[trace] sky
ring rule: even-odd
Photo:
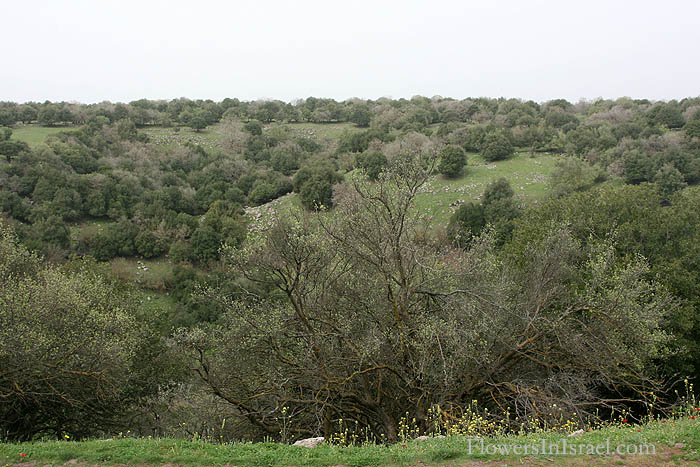
[[[28,101],[127,102],[141,98],[158,99],[188,98],[221,100],[227,96],[243,100],[274,99],[289,101],[310,96],[338,99],[423,96],[466,97],[512,97],[541,102],[559,97],[570,100],[627,97],[663,100],[700,96],[700,2],[689,0],[582,0],[487,0],[371,1],[297,0],[291,1],[139,0],[38,0],[2,2],[0,101]]]

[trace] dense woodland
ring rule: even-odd
[[[514,99],[415,97],[409,99],[264,101],[139,100],[126,104],[0,103],[0,439],[26,440],[47,436],[84,438],[129,431],[135,435],[206,436],[218,440],[271,438],[285,440],[346,430],[364,439],[394,442],[406,419],[422,434],[464,419],[466,411],[515,430],[569,420],[581,425],[622,412],[631,418],[672,408],[700,367],[700,97],[666,102],[629,99],[539,103]],[[495,165],[521,154],[558,156],[545,196],[529,203],[518,197],[507,177],[495,177],[479,197],[457,205],[448,223],[423,215],[416,202],[433,180],[468,177],[473,156]],[[115,258],[164,260],[169,266],[157,286],[124,280],[109,265]],[[220,143],[163,145],[147,131],[153,127],[198,132],[217,126]],[[41,144],[30,145],[13,136],[26,126],[61,127]],[[348,123],[335,138],[295,130],[298,123],[331,124]],[[285,207],[255,215],[253,209],[285,196]],[[169,297],[164,307],[149,303],[154,292]]]

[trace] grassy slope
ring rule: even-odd
[[[139,130],[151,137],[151,142],[162,147],[170,148],[183,145],[187,142],[200,145],[209,150],[220,146],[223,134],[220,125],[216,124],[198,132],[186,127],[149,127]],[[336,139],[345,131],[361,131],[354,124],[348,123],[322,124],[306,123],[285,124],[295,136],[306,136],[319,139]]]
[[[556,157],[548,155],[534,155],[525,152],[517,154],[509,160],[489,164],[476,154],[469,154],[468,167],[463,176],[452,181],[439,176],[432,177],[427,193],[418,196],[417,203],[418,210],[433,217],[434,224],[446,224],[456,207],[449,204],[478,199],[488,183],[500,177],[506,177],[511,183],[519,199],[527,203],[545,196],[546,190],[546,179],[556,163]],[[122,279],[136,284],[144,290],[144,300],[150,297],[164,306],[173,301],[161,292],[172,273],[172,264],[165,258],[144,262],[150,268],[146,271],[138,270],[137,258],[116,258],[110,262],[112,271]],[[199,132],[185,127],[177,128],[150,127],[140,130],[148,134],[152,142],[162,147],[166,151],[189,142],[212,149],[218,147],[222,136],[219,126],[215,125]],[[299,123],[286,125],[296,134],[321,139],[336,139],[345,131],[362,131],[352,123],[325,124]],[[266,214],[272,209],[282,213],[294,207],[301,207],[297,195],[290,194],[263,206],[252,208],[251,213],[260,212],[263,219],[270,219]],[[18,128],[12,135],[37,145],[48,135],[66,129],[29,126]],[[71,226],[71,237],[75,243],[80,236],[103,229],[110,221],[93,220]],[[144,304],[154,306],[156,301]]]
[[[542,198],[546,192],[546,178],[551,172],[556,161],[556,156],[544,155],[533,155],[522,151],[509,160],[495,163],[487,163],[478,154],[470,154],[466,174],[456,180],[449,180],[437,176],[430,182],[429,193],[420,195],[418,199],[418,209],[425,213],[432,216],[437,223],[446,223],[456,208],[450,204],[472,200],[477,200],[488,183],[500,177],[506,177],[511,183],[518,197],[526,203]],[[199,132],[186,127],[174,128],[149,127],[141,130],[150,136],[152,142],[166,149],[182,145],[188,142],[201,145],[206,148],[218,147],[222,136],[219,127],[215,125]],[[354,124],[348,123],[322,124],[304,123],[286,125],[296,134],[309,136],[321,139],[336,139],[345,131],[361,131]],[[41,144],[47,136],[66,129],[62,127],[23,126],[14,130],[13,137],[33,145]],[[283,208],[299,204],[294,195],[272,203]]]
[[[43,143],[47,136],[55,134],[61,131],[71,130],[71,127],[46,127],[30,125],[31,126],[23,126],[15,128],[13,130],[12,138],[28,143],[31,146],[35,146]]]
[[[170,148],[183,145],[187,142],[204,147],[206,149],[212,149],[220,146],[221,135],[218,125],[214,125],[198,132],[186,127],[172,127],[168,128],[160,127],[150,127],[144,128],[139,131],[148,135],[152,143],[163,147]]]
[[[325,124],[311,123],[298,123],[286,124],[293,131],[295,135],[313,137],[321,139],[338,139],[344,131],[360,131],[364,130],[349,122],[345,122],[343,123],[329,123]]]
[[[682,463],[697,465],[700,460],[700,417],[695,420],[686,419],[670,420],[665,423],[652,422],[642,426],[617,425],[588,432],[574,438],[555,433],[539,433],[523,436],[484,438],[484,446],[494,446],[481,451],[480,440],[472,440],[472,450],[470,454],[468,438],[455,436],[442,439],[430,439],[424,442],[410,441],[389,446],[371,445],[344,447],[325,445],[312,449],[273,443],[248,443],[214,444],[199,440],[190,441],[166,439],[130,439],[100,440],[81,442],[57,441],[16,444],[0,444],[0,462],[8,465],[17,462],[55,463],[76,462],[92,463],[214,465],[228,464],[243,465],[386,465],[430,464],[475,465],[471,462],[493,462],[498,461],[498,465],[520,465],[524,462],[537,465],[549,464],[553,461],[561,465],[608,465],[612,463],[628,465],[659,465],[665,462]],[[498,449],[506,445],[541,445],[544,438],[546,446],[561,445],[564,439],[568,445],[605,445],[609,439],[612,455],[557,455],[553,453],[526,456],[501,453]],[[657,454],[642,455],[616,454],[615,449],[617,445],[636,446],[641,444],[653,445]]]
[[[518,199],[525,203],[531,203],[543,198],[547,192],[547,179],[558,160],[557,156],[542,154],[518,153],[510,159],[493,163],[486,162],[478,154],[470,154],[466,173],[457,179],[446,179],[440,175],[433,176],[426,187],[427,191],[417,197],[416,206],[420,212],[432,216],[433,224],[447,224],[458,203],[478,200],[488,184],[501,177],[505,177],[510,183]],[[272,209],[283,212],[294,206],[300,206],[297,195],[291,194],[252,210],[264,213]]]
[[[547,193],[547,178],[553,169],[557,160],[556,156],[525,153],[518,153],[508,160],[491,163],[484,161],[478,154],[469,154],[466,172],[462,177],[452,180],[446,179],[440,176],[435,176],[430,182],[427,193],[420,195],[417,200],[417,207],[423,212],[433,216],[434,220],[440,223],[446,223],[457,207],[449,205],[473,200],[478,201],[486,186],[491,182],[501,177],[505,177],[510,183],[518,199],[527,203],[540,199]]]

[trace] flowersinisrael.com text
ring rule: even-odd
[[[507,455],[548,455],[552,456],[561,455],[610,455],[614,454],[623,455],[641,455],[656,454],[655,445],[646,443],[634,444],[624,444],[612,445],[609,439],[597,444],[587,443],[577,443],[564,439],[555,442],[541,439],[531,443],[486,443],[480,438],[468,438],[468,454]]]

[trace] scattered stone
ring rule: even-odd
[[[441,439],[446,437],[444,435],[430,436],[422,435],[424,436],[419,436],[415,438],[415,442],[416,441],[422,442],[430,439]]]
[[[685,443],[677,443],[673,446],[676,448],[680,449],[684,449],[686,447]]]
[[[310,448],[314,448],[325,441],[325,437],[313,437],[315,438],[310,438],[304,439],[297,441],[292,445],[297,446],[298,446]]]

